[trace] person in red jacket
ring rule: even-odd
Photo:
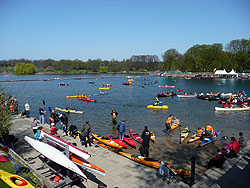
[[[240,151],[239,143],[238,142],[235,138],[236,137],[231,137],[231,141],[232,145],[228,151],[226,156],[229,158],[237,157],[237,156]]]

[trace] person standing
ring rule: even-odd
[[[86,149],[87,147],[87,143],[89,143],[89,147],[91,147],[91,141],[89,135],[91,131],[91,125],[90,125],[88,120],[86,120],[85,124],[83,126],[82,131],[83,137],[82,142],[83,140],[82,144],[83,146],[83,142],[84,142]]]
[[[170,135],[172,134],[170,134],[171,128],[171,124],[173,117],[173,116],[171,113],[170,115],[166,121],[165,123],[166,129],[166,133]]]
[[[112,122],[115,127],[117,124],[117,119],[116,119],[118,115],[118,113],[114,108],[111,113],[112,117]]]
[[[59,118],[61,121],[62,126],[63,124],[63,130],[66,134],[67,137],[68,135],[68,118],[64,112],[63,114],[61,114],[60,113]]]
[[[247,145],[247,141],[245,137],[244,137],[242,132],[239,132],[239,137],[240,135],[239,140],[238,144],[239,142],[239,147],[246,147]]]
[[[35,135],[38,129],[38,123],[39,123],[36,117],[35,116],[32,122],[31,127],[33,128],[33,132]]]
[[[44,111],[43,106],[44,105],[40,105],[39,112],[39,119],[41,124],[44,124],[45,116],[46,111]]]
[[[147,157],[149,156],[149,147],[150,135],[151,137],[150,132],[147,126],[145,126],[145,128],[143,132],[142,133],[141,137],[143,140],[141,150],[141,156],[144,156],[144,154],[146,158]]]
[[[125,121],[124,120],[120,123],[119,123],[118,127],[118,131],[119,139],[122,140],[124,139],[124,136],[126,129]]]
[[[25,113],[27,118],[29,118],[30,110],[30,106],[28,101],[26,101],[25,106]]]

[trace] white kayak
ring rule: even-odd
[[[243,107],[245,108],[237,107],[229,108],[215,107],[215,111],[245,111],[250,110],[250,107]]]
[[[54,143],[55,144],[65,148],[68,144],[69,148],[69,150],[70,152],[75,154],[81,157],[86,160],[86,159],[90,158],[91,155],[88,153],[78,148],[63,140],[62,139],[48,133],[44,131],[43,132],[43,136],[47,136],[46,137],[49,141]]]
[[[55,148],[45,143],[38,141],[27,136],[24,138],[33,148],[46,157],[58,164],[78,174],[86,179],[88,179],[87,178],[79,168],[65,155],[61,152]]]
[[[180,98],[188,98],[197,97],[197,95],[176,95]]]

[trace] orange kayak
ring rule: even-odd
[[[109,139],[102,136],[100,136],[96,134],[92,133],[92,136],[98,140],[98,141],[102,142],[102,143],[115,148],[120,149],[122,148],[122,146]]]

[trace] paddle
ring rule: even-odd
[[[45,100],[42,100],[42,102],[45,110]],[[48,123],[46,118],[46,114],[44,114],[44,118],[46,122],[47,123]]]

